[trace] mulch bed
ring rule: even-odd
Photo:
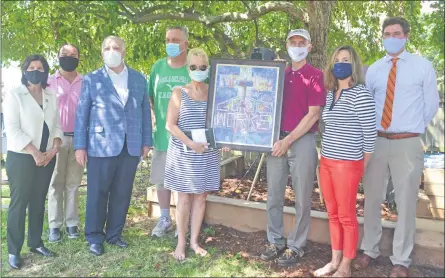
[[[230,177],[223,180],[221,184],[220,191],[211,193],[218,196],[246,200],[254,178],[256,167],[253,168],[242,181],[242,177]],[[250,201],[265,202],[267,201],[267,180],[264,166],[260,172],[258,180],[251,194]],[[326,206],[320,202],[320,196],[317,182],[315,179],[314,183],[314,187],[312,195],[312,210],[326,212]],[[294,207],[295,201],[295,194],[292,188],[291,178],[289,176],[288,185],[285,192],[285,198],[284,205],[287,206]],[[396,213],[389,208],[386,204],[382,204],[382,218],[391,221],[396,221],[397,217]],[[358,192],[357,197],[356,211],[357,216],[364,217],[364,194]]]
[[[330,261],[331,254],[329,245],[308,242],[304,255],[296,266],[283,268],[278,266],[276,262],[264,262],[259,258],[267,243],[266,233],[264,231],[252,233],[241,232],[221,225],[212,225],[215,235],[211,237],[205,237],[205,242],[204,247],[212,246],[217,248],[240,259],[252,260],[264,263],[269,270],[278,274],[283,277],[303,277],[313,276],[313,272]],[[368,269],[363,271],[353,271],[352,275],[355,277],[388,277],[391,270],[392,265],[388,257],[380,257],[374,265]],[[432,268],[420,266],[414,266],[410,268],[410,277],[445,277],[444,269]]]

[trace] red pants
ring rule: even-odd
[[[320,185],[327,209],[329,220],[331,243],[333,250],[343,250],[343,257],[353,259],[356,255],[358,240],[358,223],[356,213],[356,198],[358,187],[364,171],[364,160],[357,161],[335,160],[321,157],[320,162]]]

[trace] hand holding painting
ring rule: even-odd
[[[278,141],[274,143],[272,150],[272,155],[275,156],[280,157],[284,155],[288,150],[291,144],[286,138],[283,139]]]

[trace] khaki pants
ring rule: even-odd
[[[50,185],[48,193],[48,219],[50,228],[61,228],[65,219],[66,228],[67,227],[79,226],[78,199],[78,188],[80,185],[85,169],[76,162],[75,153],[73,145],[73,136],[64,136],[62,146],[60,147],[55,168]]]
[[[167,152],[165,151],[161,151],[154,149],[153,149],[151,161],[150,178],[149,180],[151,184],[155,184],[157,190],[165,190],[164,185],[164,175],[165,171],[166,159]]]
[[[309,230],[312,194],[318,158],[314,133],[309,133],[292,143],[287,153],[281,157],[275,157],[270,154],[267,157],[267,182],[268,186],[267,205],[267,236],[270,243],[283,248],[286,244],[286,240],[283,234],[283,217],[284,195],[290,173],[292,180],[292,186],[295,193],[295,210],[296,210],[294,226],[287,239],[287,247],[298,253],[299,257],[303,256]]]
[[[365,254],[373,258],[377,258],[380,254],[379,248],[379,244],[382,232],[381,219],[381,205],[385,198],[386,194],[386,189],[390,176],[393,184],[398,215],[393,241],[393,253],[390,258],[393,264],[403,265],[408,268],[411,263],[410,257],[414,244],[416,225],[416,207],[421,176],[423,168],[423,148],[419,137],[395,140],[378,137],[376,143],[376,148],[367,168],[364,177],[364,190],[365,196],[364,219],[364,236],[362,241],[361,248]]]

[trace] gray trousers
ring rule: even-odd
[[[398,216],[393,241],[393,253],[390,258],[393,264],[402,265],[409,268],[411,261],[410,257],[414,244],[416,225],[416,207],[421,175],[423,170],[423,150],[421,140],[419,137],[395,140],[389,140],[385,138],[378,137],[376,143],[376,149],[369,163],[364,176],[365,209],[364,214],[364,236],[362,240],[361,248],[365,254],[373,258],[377,258],[380,254],[379,248],[379,244],[382,232],[381,219],[381,205],[384,200],[386,193],[386,189],[390,176],[394,187],[395,199],[397,206]]]
[[[315,133],[308,133],[292,144],[287,153],[281,157],[275,157],[269,154],[267,158],[267,182],[268,186],[267,205],[267,236],[269,242],[281,248],[286,245],[286,240],[283,236],[283,216],[284,196],[289,174],[291,175],[293,189],[295,193],[295,210],[296,210],[294,227],[288,237],[287,242],[287,246],[294,251],[298,253],[299,256],[303,256],[309,230],[312,193],[318,159],[316,148]]]

